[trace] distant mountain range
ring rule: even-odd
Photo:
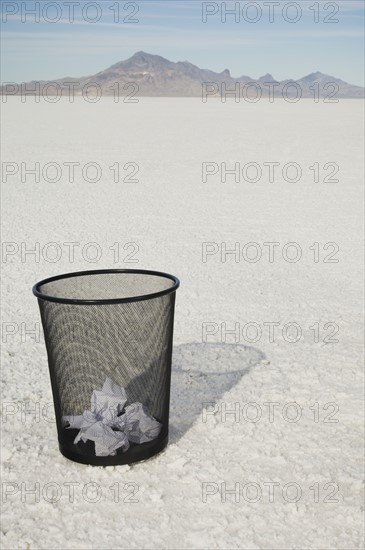
[[[318,72],[310,74],[296,81],[292,80],[276,81],[269,73],[256,80],[248,76],[232,77],[228,68],[220,73],[198,67],[187,61],[179,62],[172,62],[158,55],[153,55],[140,51],[127,60],[121,61],[94,75],[80,78],[63,78],[51,81],[34,81],[13,86],[4,84],[0,89],[0,93],[4,95],[20,94],[25,89],[36,88],[36,94],[51,96],[57,94],[69,95],[71,89],[77,95],[81,95],[87,89],[90,96],[97,91],[103,95],[166,97],[201,97],[204,90],[208,92],[210,97],[220,97],[224,90],[239,90],[240,96],[250,98],[260,94],[264,97],[269,97],[270,93],[276,98],[285,93],[286,97],[298,97],[311,98],[315,97],[328,98],[365,98],[365,88],[349,84],[337,78]],[[235,97],[228,93],[226,97]],[[93,89],[92,84],[98,85]]]

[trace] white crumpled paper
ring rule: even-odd
[[[117,449],[121,448],[122,452],[127,451],[131,442],[139,444],[154,440],[159,434],[163,425],[152,416],[148,412],[142,403],[136,402],[126,406],[127,400],[126,391],[107,377],[102,390],[94,390],[91,397],[91,407],[81,415],[75,416],[62,416],[63,425],[69,424],[68,429],[80,429],[74,441],[76,445],[80,440],[84,442],[90,440],[95,442],[95,456],[107,456],[116,454]]]

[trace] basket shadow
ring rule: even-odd
[[[174,347],[173,355],[170,406],[170,429],[169,442],[174,443],[179,441],[201,415],[204,407],[204,403],[216,403],[221,399],[224,393],[230,390],[239,383],[243,376],[266,358],[263,352],[255,348],[237,344],[215,343],[189,343]]]

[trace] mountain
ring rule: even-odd
[[[85,86],[91,96],[98,89],[103,95],[138,96],[160,97],[164,96],[201,97],[203,87],[210,83],[211,96],[220,97],[222,90],[238,90],[241,97],[254,97],[259,93],[265,98],[274,92],[275,98],[280,97],[284,94],[288,97],[311,97],[360,98],[364,97],[364,88],[349,84],[337,78],[318,72],[312,73],[296,81],[292,80],[276,81],[270,73],[256,80],[248,76],[232,77],[228,68],[220,73],[205,69],[201,69],[188,61],[172,62],[158,55],[152,55],[139,50],[131,58],[119,62],[106,69],[91,76],[78,78],[64,78],[53,81],[33,81],[22,85],[30,89],[38,84],[40,95],[54,95],[61,90],[63,95],[68,95],[73,87],[75,95],[80,95],[85,92]],[[0,88],[1,95],[14,95],[22,93],[21,85],[11,88],[4,85]],[[231,93],[228,97],[234,97]]]
[[[132,82],[138,85],[138,95],[147,96],[200,96],[202,82],[209,81],[222,82],[231,78],[228,70],[219,74],[212,71],[201,69],[187,61],[174,63],[160,56],[148,54],[144,52],[136,52],[131,58],[113,65],[109,68],[96,74],[85,81],[98,83],[106,91],[119,82],[120,87]]]

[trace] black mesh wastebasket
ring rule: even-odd
[[[87,464],[103,466],[131,463],[151,457],[167,446],[175,293],[180,281],[172,275],[159,272],[139,270],[100,270],[66,274],[43,280],[33,287],[33,292],[38,299],[45,339],[56,417],[60,452],[69,459]]]

